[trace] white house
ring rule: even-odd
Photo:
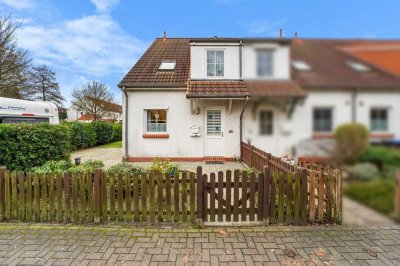
[[[102,114],[101,118],[96,119],[102,121],[114,122],[118,123],[122,123],[123,118],[122,117],[122,106],[114,103],[110,103],[106,102],[105,106],[106,106]],[[75,121],[85,123],[89,123],[94,121],[94,116],[86,113],[84,110],[80,110],[80,109],[73,105],[68,109],[67,110],[67,121],[71,122]]]
[[[265,38],[163,38],[156,40],[118,85],[123,92],[124,132],[124,155],[131,161],[148,161],[156,157],[169,158],[176,161],[229,160],[240,157],[240,141],[249,142],[262,149],[279,156],[289,152],[302,156],[318,156],[321,139],[332,139],[335,127],[343,123],[354,121],[366,124],[369,128],[373,139],[394,139],[400,137],[400,106],[400,78],[386,69],[382,65],[360,57],[359,51],[363,49],[363,41]],[[388,42],[388,46],[399,49],[398,44]],[[381,46],[378,42],[369,42],[376,47]]]

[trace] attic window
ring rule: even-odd
[[[358,72],[367,72],[371,71],[371,68],[362,63],[354,61],[347,61],[346,63],[349,67]]]
[[[166,61],[162,61],[159,67],[159,70],[162,71],[171,71],[175,70],[176,65],[176,61],[172,60],[164,60]]]
[[[311,69],[311,68],[308,64],[303,61],[295,60],[296,61],[292,61],[292,65],[296,70],[301,71],[310,71]]]

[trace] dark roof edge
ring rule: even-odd
[[[341,89],[374,89],[372,90],[379,89],[400,89],[400,84],[396,85],[349,85],[303,85],[296,83],[299,86],[304,89],[330,89],[334,90]]]

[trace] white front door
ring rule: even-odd
[[[206,110],[205,115],[206,115],[205,120],[206,125],[205,126],[206,133],[205,142],[205,156],[213,156],[224,157],[225,153],[224,132],[224,122],[225,118],[224,113],[224,108],[219,107],[217,108],[210,108]]]

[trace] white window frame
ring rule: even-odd
[[[150,134],[168,134],[168,109],[164,108],[147,108],[145,109],[144,110],[144,132]],[[166,127],[165,131],[149,131],[148,128],[148,111],[156,111],[158,110],[162,110],[166,112]]]
[[[225,77],[225,49],[205,49],[205,75],[207,78],[214,79],[220,79]],[[208,53],[211,52],[222,52],[223,54],[223,69],[222,74],[221,76],[213,75],[208,75]],[[216,62],[214,63],[215,67],[217,66],[217,64]],[[215,69],[215,75],[216,73],[216,68]]]
[[[380,132],[385,133],[389,132],[390,124],[390,115],[389,108],[387,107],[372,106],[369,110],[369,125],[370,131],[375,133]],[[375,129],[373,128],[372,113],[373,110],[386,111],[386,129],[382,130],[383,129]]]
[[[256,54],[256,76],[262,78],[270,78],[274,77],[274,73],[275,49],[269,48],[259,48],[255,50]],[[263,53],[264,52],[270,53],[271,57],[271,62],[263,62],[259,60],[259,53]],[[271,72],[266,74],[260,74],[259,71],[259,66],[261,62],[264,67],[270,66],[270,68]]]
[[[312,132],[317,133],[332,133],[334,129],[334,108],[331,106],[314,106],[312,109]],[[327,130],[316,130],[315,127],[315,119],[314,114],[316,109],[329,109],[331,113],[331,127],[329,131]]]
[[[273,136],[274,134],[275,129],[274,125],[275,115],[274,111],[270,109],[262,109],[258,111],[258,125],[259,135],[262,136]],[[262,120],[261,119],[261,113],[263,113],[264,112],[270,112],[272,114],[271,119],[271,131],[270,133],[266,133],[262,132],[261,127]]]

